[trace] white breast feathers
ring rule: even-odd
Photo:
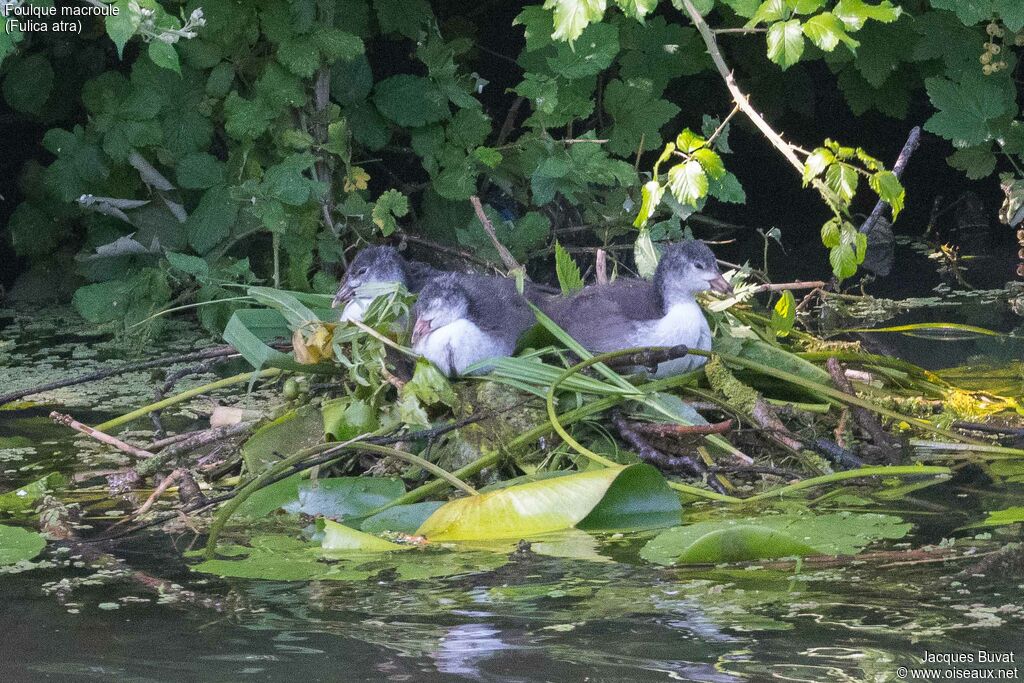
[[[510,355],[514,349],[482,331],[474,323],[461,319],[433,331],[418,341],[414,347],[415,351],[434,363],[447,376],[463,374],[466,368],[478,362],[491,358]]]

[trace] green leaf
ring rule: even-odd
[[[988,177],[996,169],[996,157],[991,148],[991,142],[986,144],[969,147],[957,150],[947,158],[947,162],[953,167],[965,172],[968,178],[976,180]]]
[[[225,97],[230,91],[235,79],[235,70],[234,65],[229,62],[221,62],[212,69],[206,82],[205,89],[206,94],[212,97],[220,99]]]
[[[954,12],[959,20],[965,25],[972,26],[978,23],[992,18],[995,3],[991,0],[930,0],[930,5],[935,9],[942,9]]]
[[[434,18],[429,2],[425,0],[374,0],[373,4],[376,11],[381,33],[398,33],[414,40],[418,39],[419,35]]]
[[[745,25],[746,28],[752,28],[760,24],[778,22],[785,20],[789,15],[791,11],[785,0],[764,0],[758,7],[749,20]]]
[[[884,539],[901,539],[912,527],[895,516],[871,513],[855,514],[843,512],[820,515],[807,514],[767,515],[744,519],[711,520],[674,528],[661,533],[642,549],[641,556],[648,561],[668,565],[678,564],[740,562],[786,557],[821,555],[854,555],[871,543]]]
[[[637,268],[638,274],[643,278],[648,279],[652,278],[656,270],[660,256],[652,240],[650,232],[647,228],[642,228],[634,244],[634,258]]]
[[[413,377],[402,388],[399,395],[403,398],[413,395],[422,405],[431,406],[441,403],[455,409],[459,404],[459,400],[448,379],[431,363],[423,359],[418,359],[413,372]]]
[[[424,502],[392,507],[365,519],[360,525],[360,530],[373,534],[377,534],[387,531],[412,535],[434,511],[443,505],[444,501],[428,501]]]
[[[634,465],[626,467],[605,468],[574,473],[513,486],[479,495],[453,500],[442,506],[425,521],[416,533],[435,541],[523,538],[579,526],[591,529],[621,530],[631,528],[649,528],[653,524],[679,519],[681,512],[679,502],[657,470],[648,465]]]
[[[677,137],[675,141],[676,148],[681,151],[689,154],[702,147],[706,144],[706,140],[686,127]]]
[[[803,53],[805,41],[800,21],[796,19],[772,24],[767,33],[767,53],[770,60],[780,65],[784,71],[794,64],[798,62]]]
[[[603,16],[607,0],[545,0],[544,9],[553,9],[553,30],[552,39],[572,42],[578,39],[591,22],[600,22]]]
[[[359,37],[341,29],[324,27],[317,30],[314,34],[314,41],[319,48],[326,62],[331,63],[339,60],[344,61],[351,60],[363,54],[365,49],[363,42]]]
[[[232,137],[239,140],[252,139],[260,136],[268,127],[275,116],[274,112],[270,109],[259,99],[247,100],[239,95],[236,91],[232,91],[224,102],[225,124],[225,131]]]
[[[158,66],[175,72],[180,75],[181,71],[179,57],[177,51],[173,45],[158,40],[154,40],[149,43],[148,52],[149,58]]]
[[[488,167],[493,169],[500,165],[504,158],[501,152],[493,148],[481,146],[473,149],[473,154],[474,158]]]
[[[335,477],[301,481],[297,487],[297,498],[286,503],[282,507],[286,512],[316,517],[321,516],[342,520],[360,518],[398,498],[405,493],[405,486],[401,479],[389,477]]]
[[[821,240],[824,246],[830,249],[839,246],[841,239],[841,232],[842,222],[837,218],[832,218],[823,225],[821,231]]]
[[[309,36],[303,35],[292,37],[282,42],[278,46],[276,53],[277,60],[292,73],[301,78],[311,78],[321,65],[319,51],[316,45],[310,40]]]
[[[49,99],[53,88],[54,72],[47,58],[42,54],[33,54],[14,62],[4,79],[2,88],[5,100],[14,109],[21,112],[38,115],[43,113],[43,107]]]
[[[132,11],[129,0],[118,0],[112,4],[119,10],[117,14],[107,15],[104,19],[106,33],[112,40],[117,48],[119,59],[123,59],[123,50],[129,39],[135,35],[141,21],[141,15],[136,11]]]
[[[894,221],[903,209],[906,192],[899,179],[890,171],[883,170],[872,174],[869,179],[869,185],[878,195],[880,199],[890,205]]]
[[[720,201],[729,203],[742,204],[746,203],[746,195],[744,190],[737,177],[730,172],[726,172],[720,179],[711,179],[709,186],[709,194]]]
[[[46,547],[46,540],[41,534],[18,527],[0,525],[0,566],[15,564],[19,562],[31,560],[39,554]]]
[[[211,155],[204,153],[195,153],[185,157],[179,161],[175,169],[179,187],[187,189],[206,189],[223,183],[225,172],[224,164]]]
[[[209,188],[203,195],[199,203],[186,220],[185,228],[189,244],[198,254],[205,254],[229,237],[238,216],[239,203],[232,199],[230,190],[224,184]]]
[[[556,274],[563,296],[567,296],[584,288],[584,284],[579,267],[569,252],[556,240],[555,247]]]
[[[325,434],[337,441],[346,441],[360,435],[375,431],[379,426],[377,414],[367,402],[360,399],[341,398],[324,402],[321,409]]]
[[[782,295],[773,307],[771,318],[771,326],[778,337],[786,337],[792,330],[795,323],[795,314],[796,304],[794,296],[790,290],[785,290]]]
[[[834,163],[827,168],[825,175],[825,182],[828,187],[840,197],[847,202],[852,201],[857,189],[859,178],[857,171],[853,166],[841,162]]]
[[[726,171],[722,160],[718,153],[707,147],[696,150],[692,155],[692,158],[698,161],[706,172],[708,176],[715,180],[720,180],[725,175]]]
[[[59,473],[53,472],[11,491],[0,494],[0,511],[7,513],[22,513],[31,511],[35,508],[36,504],[44,495],[62,489],[66,484],[66,479]],[[2,541],[0,541],[0,552],[2,552]],[[1,559],[0,564],[4,564]]]
[[[821,175],[829,166],[835,162],[835,157],[832,152],[824,148],[817,148],[808,156],[804,166],[803,177],[804,187],[813,179]]]
[[[304,406],[299,409],[290,411],[261,427],[241,446],[241,454],[248,473],[259,474],[283,458],[297,451],[321,443],[324,432],[323,420],[320,410],[313,406]],[[269,512],[254,502],[255,509],[248,508],[250,498],[243,507],[247,516],[260,517]]]
[[[373,97],[374,104],[384,116],[403,127],[416,127],[450,118],[447,98],[431,80],[409,74],[399,74],[378,82]]]
[[[861,44],[846,33],[843,23],[831,12],[824,12],[807,19],[802,28],[805,35],[818,47],[824,51],[829,52],[833,51],[840,41],[844,42],[853,51]]]
[[[656,9],[659,0],[615,0],[621,11],[627,16],[638,20],[643,21],[645,17]]]
[[[970,525],[972,527],[988,527],[1009,525],[1024,522],[1024,507],[1020,506],[1014,506],[1007,508],[989,512],[986,518],[979,523]]]
[[[693,158],[671,168],[668,173],[669,189],[675,199],[681,203],[696,207],[699,200],[707,194],[709,186],[707,175],[702,165]]]
[[[339,552],[353,552],[368,553],[385,552],[401,550],[412,550],[412,545],[400,545],[337,523],[330,520],[321,520],[318,525],[322,524],[324,535],[321,547],[326,551]]]
[[[574,44],[557,44],[555,56],[547,58],[547,64],[551,72],[568,79],[577,79],[596,75],[608,68],[612,63],[620,48],[617,26],[606,23],[589,25]]]
[[[890,23],[897,20],[902,15],[902,8],[893,5],[889,0],[884,0],[878,4],[872,5],[860,0],[840,0],[832,11],[846,26],[848,30],[855,31],[861,29],[866,21],[870,19],[885,23]]]
[[[371,218],[373,222],[381,231],[384,236],[390,235],[398,228],[396,218],[404,217],[409,211],[408,199],[400,192],[394,189],[390,189],[380,195],[375,203],[371,213]]]
[[[242,309],[234,312],[223,332],[223,339],[234,348],[256,369],[267,367],[273,367],[306,373],[316,370],[317,366],[304,365],[297,363],[291,355],[278,351],[267,345],[267,342],[283,337],[288,338],[292,334],[283,316],[275,310],[259,309]]]
[[[959,83],[940,77],[927,78],[925,84],[930,100],[937,111],[924,125],[925,129],[952,141],[958,147],[977,145],[995,138],[993,126],[994,120],[1008,113],[1016,114],[1017,109],[1012,88],[1000,83],[995,79],[984,76],[979,70],[975,73],[969,71],[964,73]]]
[[[636,218],[633,223],[635,227],[642,228],[653,216],[661,200],[664,190],[661,184],[655,180],[651,180],[644,184],[641,190],[642,199],[640,209]]]
[[[196,256],[168,251],[165,253],[165,257],[172,268],[188,275],[199,278],[207,278],[210,273],[209,265],[206,260]]]
[[[680,111],[679,107],[665,100],[653,97],[651,81],[644,79],[632,79],[628,83],[620,80],[611,81],[605,88],[604,97],[605,111],[611,116],[613,123],[608,134],[609,139],[608,146],[610,151],[621,156],[633,155],[638,151],[647,151],[659,148],[663,141],[659,130]]]

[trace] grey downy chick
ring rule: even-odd
[[[463,374],[469,366],[484,360],[513,355],[518,338],[535,323],[535,317],[511,279],[464,274],[448,273],[431,280],[424,286],[413,309],[414,323],[412,342],[414,351],[431,361],[448,377]]]
[[[332,302],[334,308],[343,307],[340,321],[361,320],[372,301],[372,297],[360,296],[358,290],[365,284],[400,284],[413,293],[418,292],[428,280],[444,272],[417,261],[408,261],[402,257],[396,248],[389,246],[369,246],[360,251],[352,261]]]
[[[703,242],[691,240],[669,246],[662,257],[651,282],[634,279],[620,279],[608,284],[588,286],[571,298],[547,299],[540,305],[546,314],[591,352],[602,353],[636,347],[685,345],[692,349],[711,350],[711,331],[703,312],[695,300],[696,294],[710,289],[722,293],[732,292],[732,286],[723,278],[711,249]],[[684,373],[701,366],[705,361],[704,357],[689,355],[659,364],[655,377],[661,377]]]

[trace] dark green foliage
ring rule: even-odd
[[[115,321],[105,304],[120,300],[136,323],[177,296],[175,303],[208,302],[231,295],[226,283],[277,282],[292,289],[329,291],[346,246],[404,231],[500,262],[467,200],[482,192],[499,239],[522,261],[549,254],[554,230],[567,222],[590,226],[601,240],[632,239],[630,225],[714,209],[714,201],[744,203],[745,192],[720,155],[731,152],[724,111],[707,111],[702,121],[693,120],[690,79],[721,88],[706,46],[681,4],[622,0],[609,7],[591,0],[564,0],[525,7],[504,30],[524,39],[509,41],[515,63],[509,84],[489,84],[480,74],[495,74],[482,32],[504,6],[483,5],[469,17],[423,0],[193,1],[181,6],[117,1],[122,14],[105,22],[106,36],[81,39],[93,61],[74,70],[87,76],[69,80],[68,54],[40,36],[0,33],[0,75],[4,100],[19,115],[60,122],[42,138],[49,164],[29,163],[20,182],[25,200],[14,212],[7,230],[18,253],[42,261],[93,251],[131,233],[148,249],[155,237],[171,266],[163,266],[157,253],[112,265],[80,260],[73,266],[91,282],[75,299],[89,319]],[[900,2],[884,0],[703,0],[692,3],[713,28],[758,28],[728,41],[759,41],[760,62],[750,62],[742,50],[727,50],[729,66],[753,79],[786,85],[769,105],[799,107],[800,62],[825,59],[852,110],[904,118],[914,102],[928,102],[933,110],[924,127],[951,142],[950,164],[977,180],[1010,169],[1008,156],[1024,155],[1014,73],[1024,14],[1015,0]],[[821,229],[837,277],[854,274],[865,249],[847,210],[855,192],[872,190],[898,213],[905,199],[899,182],[861,149],[827,143],[807,156],[804,182],[821,185],[836,217]],[[200,307],[203,324],[217,333],[233,311],[228,305]],[[649,229],[642,240],[674,239],[679,232]],[[122,62],[97,61],[109,39]],[[526,104],[504,125],[516,96]],[[70,117],[79,104],[86,116]]]

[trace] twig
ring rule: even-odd
[[[79,422],[70,416],[55,411],[50,413],[49,418],[59,424],[69,427],[98,441],[111,446],[136,458],[153,458],[155,454],[134,446],[114,437],[96,430],[89,426]]]
[[[891,464],[896,462],[897,450],[894,445],[894,438],[884,430],[878,418],[871,412],[861,407],[852,405],[848,408],[857,423],[870,438],[873,444],[878,448],[883,460]],[[830,357],[826,362],[826,368],[835,386],[845,393],[853,395],[854,389],[838,360]]]
[[[608,282],[607,263],[607,251],[602,248],[596,252],[595,261],[595,270],[596,282],[599,284],[605,284]]]
[[[252,431],[255,424],[251,421],[234,425],[201,431],[178,443],[173,445],[145,462],[139,464],[136,468],[136,472],[143,477],[156,473],[172,460],[194,451],[206,445]]]
[[[657,449],[649,443],[619,411],[615,411],[612,415],[612,421],[624,441],[631,446],[642,461],[647,462],[663,470],[672,471],[680,471],[701,480],[718,493],[726,493],[725,488],[709,470],[703,461],[699,457],[689,456],[670,456]]]
[[[818,289],[826,286],[829,283],[822,281],[815,281],[799,282],[765,284],[759,285],[755,288],[754,293],[772,292],[790,290]]]
[[[258,378],[265,378],[274,377],[281,374],[282,370],[275,368],[269,368],[254,372],[242,373],[182,392],[176,395],[163,400],[143,407],[98,425],[94,429],[101,431],[105,431],[147,415],[155,410],[159,410],[183,402],[201,394],[218,389],[242,383]]]
[[[684,357],[689,354],[689,349],[685,344],[662,348],[646,348],[640,351],[623,356],[607,362],[608,366],[617,368],[639,366],[646,368],[653,373],[661,363]]]
[[[496,272],[500,270],[491,262],[477,256],[469,252],[448,246],[429,239],[410,234],[406,232],[402,232],[402,239],[414,243],[420,244],[434,250],[454,256],[468,263],[472,263],[487,268]]]
[[[171,486],[181,475],[183,470],[179,468],[174,470],[160,482],[143,504],[134,514],[121,520],[119,524],[143,515],[150,510],[155,503]]]
[[[921,130],[920,126],[915,126],[911,131],[892,168],[892,172],[896,177],[900,178],[912,155],[918,147],[920,142]],[[880,197],[869,216],[859,228],[860,232],[868,235],[881,216],[887,204]]]
[[[522,267],[507,248],[499,241],[492,223],[485,213],[480,200],[476,195],[470,196],[470,201],[483,228],[492,242],[506,268],[510,271],[520,270]]]
[[[718,423],[691,425],[664,423],[649,423],[637,422],[630,424],[635,430],[649,436],[664,438],[695,435],[720,434],[728,432],[733,426],[733,420],[729,419]]]
[[[737,85],[732,71],[725,62],[718,45],[715,33],[708,25],[691,0],[681,0],[686,12],[703,39],[713,63],[731,94],[737,106],[768,140],[783,156],[798,173],[803,174],[804,164],[797,156],[793,145],[787,143],[755,109],[750,103],[749,98]],[[812,184],[830,204],[835,204],[835,194],[820,179],[813,179]]]
[[[0,396],[0,405],[15,401],[31,395],[105,379],[122,374],[186,362],[204,359],[225,357],[240,354],[231,346],[221,346],[187,354],[165,357],[97,371],[79,377],[55,381],[45,384],[18,390]]]

